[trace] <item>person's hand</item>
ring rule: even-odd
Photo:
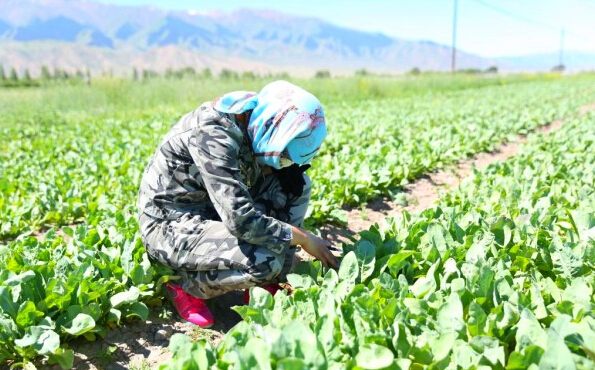
[[[304,251],[320,261],[324,267],[338,268],[339,264],[336,258],[328,248],[331,247],[331,243],[317,236],[306,230],[296,226],[292,226],[293,237],[291,241],[291,245],[300,245]]]
[[[302,245],[302,249],[315,258],[320,261],[324,267],[338,268],[338,262],[336,258],[332,253],[329,248],[332,245],[327,241],[311,233],[308,233],[308,237],[306,242]]]

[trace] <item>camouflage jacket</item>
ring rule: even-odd
[[[207,102],[184,116],[172,128],[157,149],[145,170],[140,187],[138,203],[139,211],[157,219],[170,220],[176,219],[187,213],[200,216],[205,220],[220,220],[235,237],[250,243],[265,246],[278,253],[284,253],[289,247],[292,236],[291,225],[267,216],[254,207],[250,190],[262,176],[261,171],[254,158],[252,148],[243,125],[235,120],[235,116],[219,113],[213,109],[211,103]]]

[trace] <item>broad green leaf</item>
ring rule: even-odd
[[[410,291],[418,298],[422,298],[427,295],[434,292],[436,290],[437,286],[434,274],[437,267],[438,263],[434,263],[428,270],[425,276],[418,279],[413,285],[409,287]]]
[[[338,273],[339,281],[346,281],[353,282],[357,279],[358,275],[358,263],[357,258],[354,252],[350,252],[345,255],[341,261]]]
[[[304,359],[292,357],[287,357],[277,361],[276,365],[277,365],[276,369],[281,370],[306,370],[310,369],[310,368]]]
[[[554,268],[553,271],[567,279],[570,279],[580,273],[583,263],[582,254],[578,248],[573,248],[569,245],[564,245],[558,236],[554,236],[550,248],[550,254]]]
[[[309,275],[312,279],[316,279],[320,275],[322,270],[322,264],[318,261],[301,261],[295,265],[293,272],[299,275]]]
[[[495,238],[495,242],[499,245],[503,247],[508,245],[512,238],[512,230],[515,226],[513,222],[509,219],[504,217],[500,217],[496,223],[492,225],[491,230]]]
[[[91,316],[81,313],[73,319],[71,323],[68,327],[64,327],[64,331],[74,336],[78,336],[83,334],[95,328],[95,322]]]
[[[468,312],[467,327],[469,331],[472,336],[476,336],[486,334],[486,330],[487,316],[485,312],[480,305],[473,301],[469,304]]]
[[[328,269],[325,275],[324,274],[324,279],[321,286],[321,289],[326,290],[330,290],[328,291],[335,289],[337,284],[339,280],[338,275],[336,270],[332,269]]]
[[[143,321],[147,319],[149,314],[148,307],[144,303],[140,302],[136,302],[122,308],[122,314],[127,318],[136,317]]]
[[[17,315],[15,321],[19,327],[24,328],[30,327],[37,324],[39,319],[44,316],[42,311],[38,311],[33,301],[27,301],[22,303],[20,307]]]
[[[4,281],[4,284],[8,286],[17,286],[26,282],[29,281],[35,277],[35,272],[33,271],[29,270],[20,274],[12,276]]]
[[[520,353],[515,351],[510,354],[506,368],[508,370],[523,370],[528,368],[532,365],[538,365],[545,350],[538,346],[533,345],[525,348],[524,353]]]
[[[535,317],[529,310],[525,308],[521,312],[520,318],[516,326],[516,351],[521,352],[527,347],[532,345],[536,345],[544,349],[547,349],[547,334]]]
[[[437,315],[437,325],[439,332],[446,333],[459,332],[466,326],[463,320],[463,307],[459,295],[455,293],[451,293],[447,300],[439,309]]]
[[[460,340],[456,340],[451,343],[452,351],[453,353],[451,361],[459,368],[464,369],[470,369],[476,367],[479,363],[481,359],[481,355],[477,352],[467,343]],[[438,368],[443,367],[447,365],[448,357],[441,362],[445,365],[440,366],[440,363],[436,364]]]
[[[191,343],[191,339],[187,336],[181,333],[175,333],[171,336],[168,348],[173,352],[177,352],[178,351],[183,347],[188,344]]]
[[[250,338],[243,349],[241,356],[243,368],[250,368],[266,370],[272,370],[271,361],[269,347],[267,343],[263,340],[259,338]]]
[[[592,288],[581,278],[577,278],[572,281],[570,285],[564,291],[561,298],[565,301],[572,302],[574,312],[576,312],[580,310],[589,311],[593,306],[591,302],[591,299],[593,292]]]
[[[274,343],[272,343],[271,352],[272,357],[277,359],[277,364],[284,359],[291,358],[298,358],[309,367],[320,368],[325,366],[326,362],[322,346],[318,341],[315,335],[310,328],[300,321],[292,321],[282,329],[281,337]]]
[[[547,340],[547,347],[539,362],[540,369],[572,370],[577,369],[571,353],[564,341],[555,331],[549,330]]]
[[[387,348],[380,345],[370,343],[359,346],[355,359],[357,366],[363,369],[382,369],[391,365],[394,360],[394,354]]]
[[[0,339],[3,337],[7,338],[6,340],[6,341],[10,340],[8,338],[15,338],[18,334],[18,329],[16,323],[11,318],[7,317],[4,315],[0,315]]]
[[[264,289],[259,287],[254,287],[250,289],[250,297],[249,306],[253,308],[261,309],[271,309],[273,306],[273,299],[271,293]]]
[[[357,258],[360,265],[360,282],[364,282],[373,274],[375,266],[375,261],[376,249],[374,245],[368,241],[365,240],[358,243],[355,253]]]
[[[71,349],[58,348],[55,352],[49,355],[49,364],[57,363],[63,369],[69,369],[73,368],[74,358],[74,351]]]
[[[392,341],[393,348],[395,348],[399,357],[404,357],[408,354],[411,347],[413,343],[414,338],[408,333],[404,324],[397,321],[395,321],[391,327]]]
[[[0,306],[1,312],[8,314],[10,317],[15,318],[17,315],[18,310],[18,306],[14,303],[8,287],[4,286],[0,286]]]
[[[115,295],[110,298],[110,303],[112,308],[117,308],[125,304],[130,304],[134,303],[138,301],[140,296],[140,290],[136,287],[132,286],[128,291],[115,294]]]
[[[500,345],[500,341],[498,339],[486,336],[475,336],[469,340],[469,346],[476,351],[489,361],[490,365],[497,366],[504,366],[505,362],[505,349]]]
[[[489,255],[490,247],[494,241],[495,238],[494,235],[486,230],[480,237],[475,238],[471,247],[467,250],[466,257],[465,256],[467,262],[476,264],[479,261],[485,261]]]
[[[316,285],[314,281],[311,277],[306,275],[288,274],[287,276],[287,280],[290,285],[295,289],[307,289],[315,285]]]
[[[60,339],[57,333],[52,330],[47,329],[37,326],[32,326],[28,328],[27,333],[23,338],[14,340],[15,344],[23,348],[31,346],[40,355],[46,355],[54,353],[60,347]]]
[[[439,361],[445,358],[449,355],[454,344],[455,340],[457,336],[456,332],[451,331],[449,332],[444,332],[431,338],[429,342],[432,352],[435,361]]]
[[[407,258],[416,253],[415,251],[407,250],[401,250],[390,257],[387,263],[389,269],[393,276],[397,276],[397,275],[403,267]]]

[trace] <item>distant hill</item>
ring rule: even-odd
[[[551,53],[547,54],[539,54],[524,56],[517,56],[498,58],[498,60],[510,66],[510,70],[549,70],[560,63],[560,57],[559,53]],[[595,53],[588,53],[576,51],[567,51],[563,53],[562,62],[566,67],[570,71],[582,70],[595,71]]]
[[[427,41],[404,40],[377,33],[364,32],[337,26],[315,18],[299,17],[266,10],[241,10],[231,13],[206,14],[197,12],[166,11],[150,7],[116,6],[97,2],[74,0],[3,0],[0,4],[0,64],[21,69],[28,68],[35,74],[43,64],[49,67],[91,69],[95,71],[111,71],[118,74],[131,73],[132,68],[159,70],[189,66],[197,68],[210,68],[216,72],[224,68],[239,70],[280,71],[311,73],[315,70],[327,69],[335,73],[347,73],[364,68],[371,71],[394,73],[406,71],[416,67],[422,70],[450,70],[450,47]],[[476,68],[483,69],[496,65],[502,70],[549,70],[552,66],[538,58],[523,58],[489,59],[463,52],[457,52],[457,68]],[[595,57],[585,58],[586,63],[595,65]]]

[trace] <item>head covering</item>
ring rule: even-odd
[[[261,163],[279,169],[281,155],[285,150],[292,161],[300,165],[309,164],[317,152],[327,134],[323,108],[317,98],[303,89],[286,81],[276,81],[266,85],[259,93],[247,91],[237,91],[226,94],[220,97],[213,102],[214,109],[223,113],[240,114],[252,110],[247,130],[257,160]]]

